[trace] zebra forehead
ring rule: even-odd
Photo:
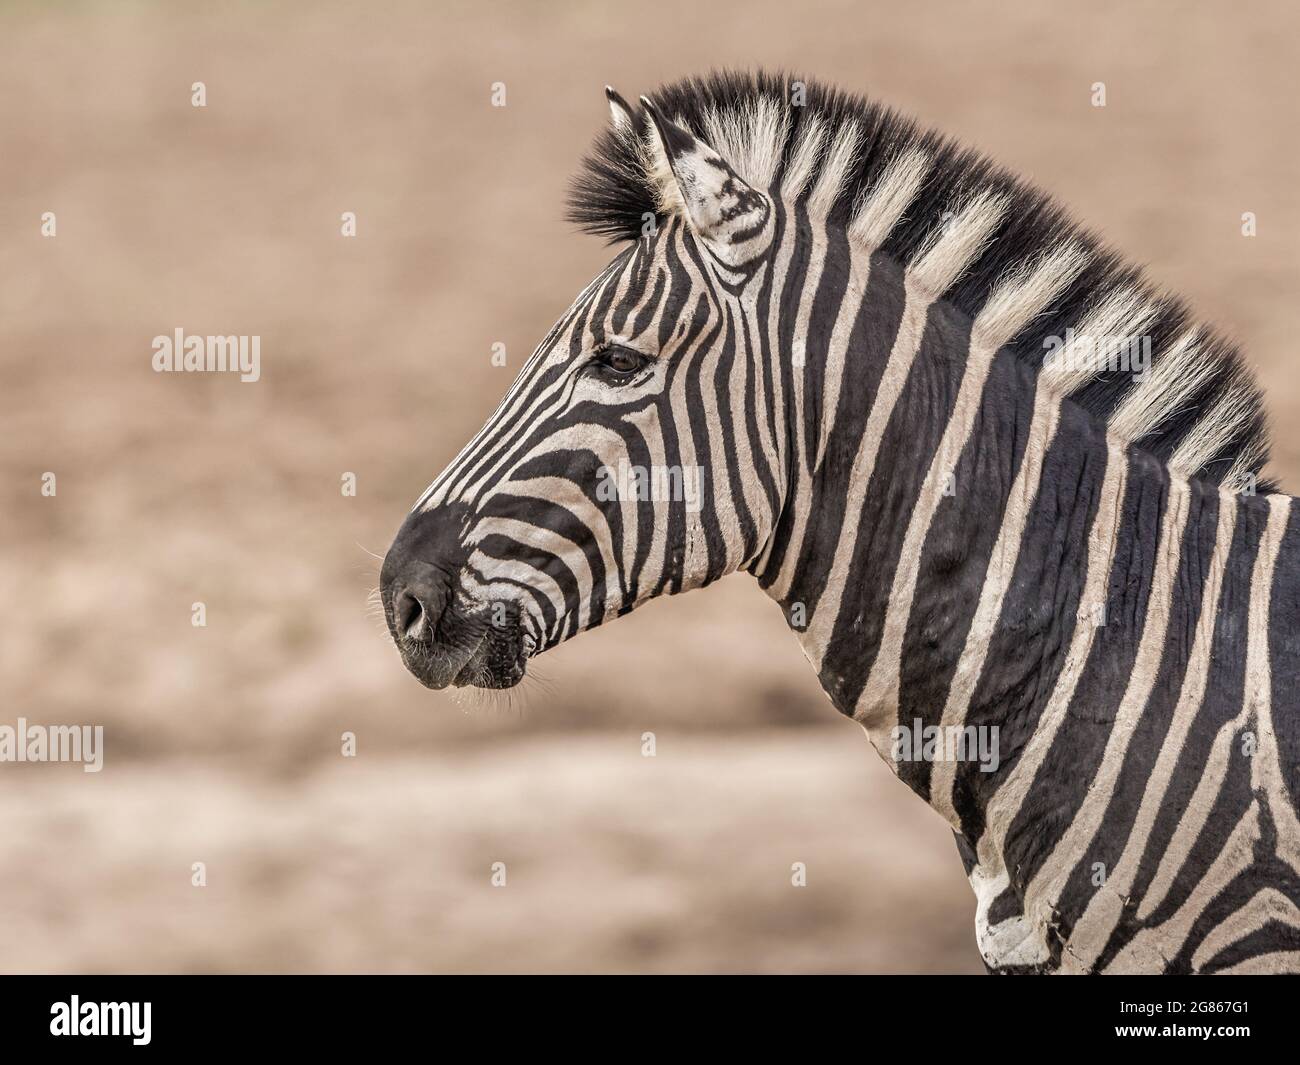
[[[1136,441],[1180,472],[1235,487],[1252,482],[1267,460],[1268,439],[1260,391],[1236,348],[1191,316],[1182,303],[1145,280],[1142,271],[1105,246],[1045,193],[977,153],[875,101],[787,72],[715,72],[661,86],[650,94],[655,107],[710,146],[749,184],[826,226],[843,225],[854,247],[888,255],[907,269],[910,279],[979,323],[984,338],[1000,340],[1044,376],[1044,383],[1098,416],[1121,441]],[[571,185],[567,217],[581,228],[616,243],[641,238],[649,218],[668,225],[683,209],[669,169],[656,150],[648,112],[620,104],[613,124],[600,134]],[[1146,360],[1139,380],[1108,351],[1113,345],[1130,346]],[[1173,362],[1167,372],[1150,374],[1166,357]]]

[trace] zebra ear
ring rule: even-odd
[[[665,118],[646,96],[639,98],[651,118],[652,179],[657,187],[662,211],[682,214],[719,259],[733,266],[741,266],[763,252],[770,240],[771,204],[767,196],[748,185],[718,153],[687,130]]]
[[[611,115],[611,123],[616,132],[622,135],[632,134],[635,129],[635,123],[634,116],[630,107],[617,91],[607,84],[605,92]]]

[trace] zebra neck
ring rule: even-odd
[[[979,833],[985,796],[963,767],[896,751],[900,736],[947,739],[971,725],[987,732],[967,735],[989,777],[1027,741],[1022,729],[1041,715],[1065,667],[1079,618],[1126,646],[1135,646],[1146,613],[1127,600],[1179,546],[1157,535],[1165,508],[1216,490],[1172,483],[1160,462],[1108,439],[1103,424],[1059,397],[1009,351],[979,352],[968,317],[909,291],[901,271],[887,259],[871,260],[862,307],[840,357],[810,361],[803,379],[801,430],[792,436],[792,466],[806,475],[794,478],[760,582],[780,604],[834,705],[860,722],[902,778],[960,829]],[[1123,654],[1116,671],[1099,679],[1116,687],[1126,680]]]
[[[1239,497],[1209,484],[1172,477],[1160,461],[1107,435],[1105,424],[1059,396],[1009,351],[991,352],[982,368],[968,322],[939,303],[909,321],[911,297],[902,284],[879,294],[880,336],[865,335],[845,353],[839,404],[820,456],[778,521],[773,550],[759,580],[781,605],[834,706],[861,723],[898,776],[950,822],[965,846],[986,927],[1002,921],[1008,938],[1024,937],[1033,964],[1042,961],[1042,932],[1075,878],[1108,856],[1077,858],[1099,838],[1105,818],[1147,816],[1160,798],[1133,812],[1143,789],[1171,789],[1174,762],[1162,755],[1161,735],[1194,736],[1198,714],[1230,727],[1220,748],[1198,752],[1198,758],[1225,760],[1236,727],[1272,736],[1268,598],[1275,570],[1300,602],[1300,530],[1290,530],[1288,496]],[[1137,851],[1118,866],[1134,882],[1150,874]],[[1279,773],[1270,770],[1271,809],[1289,809]],[[915,355],[900,374],[892,356],[910,342]],[[1300,681],[1292,661],[1288,688]]]
[[[1009,352],[993,353],[977,392],[965,372],[971,360],[969,324],[943,307],[931,308],[914,362],[883,428],[871,428],[855,441],[833,441],[827,450],[860,467],[856,454],[868,439],[875,452],[869,477],[828,463],[811,483],[803,508],[808,517],[800,554],[781,604],[835,707],[864,725],[878,749],[922,796],[928,798],[929,762],[894,762],[895,731],[961,725],[972,705],[1015,708],[1008,695],[1037,689],[1062,666],[1064,648],[1051,637],[1063,610],[1104,610],[1104,604],[1082,604],[1087,542],[1107,466],[1126,469],[1130,462],[1088,415],[1037,387],[1033,373]],[[992,660],[988,644],[998,634],[1037,639]],[[1074,583],[1076,603],[1041,598],[1042,589],[1062,589]],[[1142,468],[1158,493],[1164,472],[1154,461]],[[1036,575],[1027,588],[1016,583],[1017,570]]]

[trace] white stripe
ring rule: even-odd
[[[807,206],[810,217],[825,218],[831,211],[850,178],[854,169],[861,140],[860,127],[856,120],[848,120],[833,132],[831,142],[812,193],[809,197]]]
[[[1199,614],[1176,707],[1156,761],[1138,805],[1137,814],[1120,857],[1074,927],[1071,951],[1062,961],[1085,970],[1092,967],[1118,923],[1132,890],[1152,827],[1163,805],[1179,756],[1204,693],[1208,678],[1213,637],[1222,598],[1223,581],[1235,528],[1236,506],[1231,498],[1221,492],[1215,543],[1204,584]]]
[[[1251,762],[1253,787],[1266,793],[1278,836],[1278,857],[1300,876],[1300,823],[1287,785],[1274,725],[1274,707],[1272,702],[1271,663],[1268,652],[1268,630],[1274,562],[1270,563],[1268,600],[1255,611],[1252,592],[1252,646],[1257,647],[1253,671],[1248,657],[1247,676],[1252,679],[1258,719],[1256,725],[1258,748]],[[1283,494],[1273,494],[1266,497],[1269,508],[1269,516],[1264,538],[1271,556],[1276,559],[1289,521],[1293,498]]]
[[[1129,679],[1115,714],[1099,766],[1068,826],[1023,892],[1024,909],[1046,920],[1076,864],[1100,829],[1116,787],[1131,739],[1145,710],[1160,669],[1173,597],[1177,592],[1182,540],[1189,510],[1191,490],[1184,482],[1171,482],[1152,575],[1146,613]],[[1073,937],[1070,942],[1071,952],[1077,949]]]
[[[1044,259],[1026,274],[1013,277],[991,299],[972,325],[972,340],[957,398],[912,510],[894,576],[879,649],[853,716],[862,723],[872,725],[896,719],[903,641],[917,581],[924,543],[942,498],[941,485],[955,469],[968,439],[982,402],[984,386],[997,351],[1020,324],[1037,314],[1075,273],[1080,265],[1077,254],[1066,248]],[[962,268],[949,256],[930,269],[930,276],[955,277]],[[976,255],[983,240],[961,240],[961,245],[967,254]],[[976,216],[982,225],[993,225],[986,210]]]
[[[1120,506],[1127,485],[1127,460],[1120,445],[1113,441],[1108,444],[1106,469],[1098,497],[1098,508],[1089,533],[1085,582],[1080,598],[1076,620],[1067,656],[1035,729],[1006,778],[986,808],[986,829],[977,844],[977,869],[986,880],[1007,884],[1003,857],[1008,831],[1019,813],[1035,777],[1060,728],[1092,648],[1096,632],[1093,611],[1106,600],[1121,515]],[[1015,940],[1034,952],[1033,960],[1016,962],[1022,964],[1048,960],[1048,954],[1041,928],[1032,915],[1023,914],[1007,921]],[[984,954],[989,964],[1009,964]],[[1001,925],[991,931],[991,942],[1001,929]]]
[[[848,228],[849,238],[864,248],[873,250],[881,246],[922,187],[930,166],[929,155],[918,149],[909,149],[891,160],[879,182],[863,197]]]
[[[1260,834],[1258,805],[1253,803],[1237,823],[1221,851],[1180,907],[1169,919],[1158,926],[1141,930],[1102,972],[1109,973],[1144,973],[1161,972],[1170,956],[1178,952],[1185,943],[1196,920],[1205,908],[1240,869],[1249,862]]]
[[[1001,212],[1001,204],[979,196],[945,228],[917,264],[905,274],[905,303],[898,333],[876,393],[853,465],[843,527],[823,594],[805,631],[799,634],[801,643],[812,664],[820,672],[841,606],[851,560],[861,528],[860,513],[883,436],[921,344],[931,304],[943,294],[934,285],[946,278],[954,279],[977,256]],[[779,601],[787,596],[799,563],[806,513],[797,521],[786,551],[780,576],[770,592]],[[802,484],[798,499],[808,499]]]
[[[1059,420],[1059,401],[1047,389],[1039,388],[1036,393],[1034,411],[1022,460],[1007,501],[998,537],[991,554],[977,607],[950,686],[942,715],[942,727],[946,729],[963,725],[993,637],[1005,597],[1015,571],[1025,526],[1037,495],[1044,460],[1054,438]],[[955,760],[943,759],[933,762],[930,789],[930,804],[956,828],[960,829],[960,820],[953,806],[953,789],[957,764]]]
[[[958,278],[981,254],[1007,207],[1006,197],[985,190],[973,198],[946,224],[938,228],[932,242],[908,268],[908,273],[915,283],[938,298],[944,294]]]
[[[825,123],[819,115],[812,115],[802,121],[796,141],[782,178],[781,197],[791,203],[804,193],[815,168],[825,134]]]
[[[791,436],[794,442],[794,449],[788,460],[795,464],[794,501],[787,500],[787,507],[792,504],[795,519],[783,558],[781,570],[768,593],[780,602],[787,595],[799,564],[803,537],[807,523],[811,491],[810,464],[812,457],[804,453],[804,437],[805,379],[807,372],[807,341],[813,305],[826,258],[826,228],[810,216],[811,244],[807,269],[803,277],[793,331],[793,349],[791,355],[792,395],[789,405],[794,412]]]
[[[828,340],[823,376],[823,399],[820,405],[821,420],[816,453],[811,463],[814,472],[820,470],[828,442],[833,431],[838,410],[849,341],[862,306],[870,275],[870,257],[850,248],[847,280],[842,300]]]
[[[843,523],[825,588],[806,629],[798,634],[801,644],[815,669],[820,672],[841,604],[854,549],[861,530],[861,511],[884,433],[920,347],[932,297],[905,283],[904,308],[898,332],[870,410],[850,475]],[[783,563],[781,578],[770,591],[774,598],[785,599],[799,562],[802,534],[800,527],[798,544],[792,536]]]
[[[1206,935],[1192,956],[1192,969],[1199,970],[1224,950],[1269,923],[1274,922],[1300,931],[1300,912],[1293,901],[1276,888],[1269,886],[1260,890]]]

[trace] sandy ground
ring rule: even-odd
[[[0,970],[976,970],[971,897],[944,825],[888,775],[853,726],[834,715],[775,609],[745,577],[643,611],[547,655],[539,679],[508,698],[464,701],[425,692],[406,675],[366,602],[381,555],[410,502],[480,423],[532,346],[610,253],[561,221],[564,184],[605,114],[601,85],[632,94],[717,64],[787,66],[882,96],[1029,173],[1244,344],[1264,381],[1277,434],[1275,475],[1300,484],[1300,391],[1295,380],[1300,232],[1296,19],[1289,4],[616,4],[582,3],[283,5],[11,4],[0,10],[0,602],[0,719],[103,724],[108,746],[105,771],[0,764]],[[177,328],[261,336],[262,381],[152,373],[150,341]],[[341,212],[357,212],[358,237],[339,236]],[[808,887],[789,886],[793,861],[808,862]],[[660,755],[640,758],[642,732],[656,732]],[[190,887],[192,862],[208,863],[208,887]],[[358,758],[339,757],[345,730],[358,735]],[[1258,237],[1241,237],[1241,212],[1257,214]],[[1107,82],[1108,107],[1088,103],[1095,81]],[[487,883],[496,860],[509,868],[506,888]],[[40,236],[44,211],[57,214],[57,238]],[[508,369],[490,365],[493,343],[507,345]],[[489,106],[495,81],[507,85],[507,107]],[[191,107],[191,83],[202,80],[209,104]],[[57,496],[40,495],[44,472],[57,474]],[[193,603],[206,604],[207,627],[190,625]],[[338,491],[346,472],[358,477],[355,499]]]
[[[71,787],[66,776],[33,771],[0,787],[5,810],[27,803],[40,814],[7,822],[0,935],[9,961],[45,971],[605,971],[963,971],[971,969],[968,887],[952,874],[951,843],[935,819],[916,832],[903,811],[914,803],[901,788],[882,789],[862,769],[866,742],[826,729],[662,738],[654,758],[643,757],[638,733],[524,739],[418,757],[340,760],[287,782],[164,761],[92,787]],[[206,887],[193,887],[193,862],[204,862]],[[845,929],[873,930],[846,944]]]

